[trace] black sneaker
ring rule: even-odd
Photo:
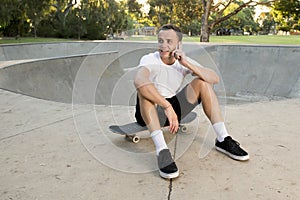
[[[223,153],[236,160],[245,161],[249,159],[249,157],[248,153],[241,148],[239,143],[231,138],[230,136],[227,136],[224,140],[223,142],[219,142],[217,139],[215,145],[217,150]]]
[[[164,149],[159,152],[158,160],[159,172],[160,176],[164,178],[169,179],[175,178],[179,176],[179,171],[173,159],[172,158],[171,154],[169,150],[170,149]]]

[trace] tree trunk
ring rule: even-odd
[[[17,28],[18,30],[17,31],[16,40],[20,39],[22,32],[21,33],[22,26],[22,22],[23,22],[22,18],[21,18],[18,24]]]
[[[238,6],[235,10],[228,14],[222,17],[218,18],[217,18],[210,24],[208,24],[208,22],[210,15],[211,10],[214,0],[202,0],[203,8],[204,12],[201,19],[201,29],[200,42],[209,42],[209,39],[210,33],[216,25],[226,20],[240,12],[243,9],[249,6],[250,5],[254,6],[259,5],[269,5],[274,2],[276,2],[275,0],[261,1],[249,0],[245,2]],[[233,3],[233,0],[230,0],[225,4],[225,8],[221,9],[221,11],[219,11],[219,14],[223,13],[224,10]]]
[[[34,26],[34,37],[36,40],[37,36],[37,23],[35,19]]]
[[[208,18],[209,20],[211,6],[212,0],[202,0],[204,12],[201,19],[201,27],[200,42],[209,42],[210,30],[211,32],[208,22]]]
[[[209,42],[210,31],[208,25],[209,24],[204,24],[203,25],[203,21],[205,23],[204,20],[205,19],[202,19],[201,30],[200,38],[200,42]],[[202,18],[204,18],[203,16]]]

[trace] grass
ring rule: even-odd
[[[211,36],[210,39],[210,43],[229,44],[265,44],[286,45],[300,45],[300,35],[278,36],[280,35],[259,35],[257,36]],[[36,38],[24,37],[26,38],[21,38],[17,40],[14,38],[0,38],[0,44],[6,44],[23,43],[46,42],[58,42],[79,41],[77,40],[54,38]],[[156,36],[141,36],[137,37],[129,37],[124,40],[131,41],[156,41]],[[199,42],[199,37],[184,37],[184,42]]]
[[[39,38],[27,37],[23,37],[18,39],[12,38],[1,38],[0,36],[0,44],[13,44],[24,43],[47,42],[58,42],[75,41],[73,40],[68,39],[54,38]]]
[[[247,44],[272,44],[291,45],[295,45],[300,44],[300,36],[298,35],[289,35],[285,36],[281,35],[259,35],[255,36],[212,36],[211,38],[211,42],[218,43],[228,43]]]
[[[291,45],[300,45],[300,35],[290,35],[286,36],[276,35],[257,35],[255,36],[211,36],[210,39],[210,43],[214,43],[239,44],[272,44]],[[156,40],[156,36],[147,36],[143,37],[131,37],[126,39],[126,40],[137,41],[154,41]],[[184,37],[183,41],[186,42],[199,42],[199,37]]]

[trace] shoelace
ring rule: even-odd
[[[234,140],[231,140],[238,145],[239,147],[240,145],[240,143]]]
[[[232,139],[230,140],[229,141],[228,145],[235,148],[239,148],[240,144],[240,143]]]

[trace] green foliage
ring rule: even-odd
[[[132,16],[134,20],[138,20],[142,17],[142,13],[141,11],[142,5],[140,4],[135,0],[128,0],[127,3],[127,5],[121,5],[123,6],[127,6],[128,12],[131,13]]]
[[[289,31],[292,29],[299,30],[297,29],[300,19],[300,1],[298,0],[279,0],[274,3],[274,8],[272,12],[272,16],[273,15],[275,20],[279,25],[277,26],[278,30],[285,31]]]
[[[202,26],[201,21],[204,11],[203,3],[211,2],[212,5],[209,11],[209,19],[207,32],[215,31],[221,29],[225,29],[232,32],[245,32],[256,33],[259,31],[266,34],[272,32],[275,27],[279,30],[286,30],[290,29],[299,30],[300,24],[300,0],[279,0],[274,2],[272,14],[261,19],[261,27],[253,20],[254,8],[248,5],[237,12],[234,12],[246,2],[242,0],[225,0],[221,1],[199,0],[147,0],[151,7],[149,13],[147,14],[141,12],[142,5],[135,0],[79,0],[47,0],[0,0],[0,35],[14,37],[32,36],[39,37],[54,37],[84,39],[104,39],[115,36],[125,31],[136,30],[145,26],[154,26],[158,27],[167,23],[172,23],[180,26],[184,33],[191,35],[199,35]],[[255,1],[258,2],[268,2],[268,0]]]
[[[275,10],[280,12],[284,18],[290,18],[299,19],[300,17],[300,1],[298,0],[276,0],[274,4],[274,8]]]
[[[149,0],[148,2],[150,5],[149,17],[150,17],[154,24],[158,27],[164,24],[171,23],[173,23],[172,20],[173,5],[171,1],[165,0]]]
[[[202,4],[197,0],[180,0],[182,1],[174,0],[149,0],[150,8],[149,17],[152,21],[155,26],[158,27],[164,24],[171,23],[175,24],[181,27],[182,31],[186,33],[190,32],[193,34],[199,34],[200,28],[200,23],[199,23],[202,13]]]
[[[291,27],[287,25],[281,25],[277,26],[277,29],[284,32],[287,32],[291,30]]]
[[[129,14],[125,10],[124,6],[114,0],[83,0],[79,1],[71,0],[0,0],[0,18],[0,30],[4,36],[20,36],[33,35],[41,37],[81,38],[94,39],[105,39],[109,33],[119,33],[132,27],[132,20]],[[130,0],[132,13],[138,13],[139,7],[136,5],[134,0]]]
[[[260,35],[275,34],[275,31],[276,23],[273,16],[270,12],[262,12],[258,17],[257,21],[258,21],[260,25],[259,29],[259,33]]]
[[[255,22],[253,17],[255,13],[253,7],[247,7],[242,10],[235,15],[224,21],[215,26],[213,31],[218,31],[219,34],[221,29],[224,33],[220,35],[226,35],[226,34],[230,35],[239,34],[243,34],[243,32],[249,32],[250,34],[257,33],[259,29],[259,23]],[[225,16],[232,12],[237,8],[240,6],[237,2],[236,4],[232,3],[224,12],[223,15],[219,16],[220,17]],[[212,15],[212,18],[215,18],[217,16]]]
[[[295,30],[300,31],[300,24],[294,24],[294,26],[292,28]]]

